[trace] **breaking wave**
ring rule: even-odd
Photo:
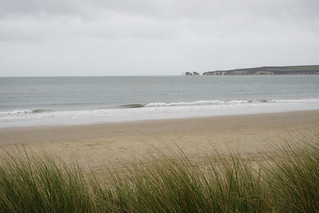
[[[7,111],[0,111],[0,121],[5,121],[0,123],[0,126],[10,126],[4,122],[23,122],[27,121],[31,124],[40,121],[59,119],[63,119],[63,123],[71,122],[72,120],[87,119],[100,122],[129,120],[150,119],[183,117],[213,115],[239,114],[244,113],[257,113],[281,111],[319,109],[319,99],[280,100],[272,100],[262,99],[260,100],[205,100],[189,102],[157,102],[145,104],[136,103],[104,108],[74,109],[70,109],[65,110],[59,109],[54,110],[37,108],[33,109],[27,109]]]
[[[20,114],[36,114],[50,112],[54,112],[54,110],[44,109],[27,109],[23,110],[18,110],[8,111],[0,112],[0,115],[4,115],[5,114],[9,115]]]
[[[140,104],[128,104],[124,105],[119,105],[118,108],[142,108],[146,105]]]
[[[161,102],[157,103],[150,103],[145,105],[145,107],[163,107],[182,106],[199,106],[218,105],[226,105],[239,104],[258,103],[267,103],[274,102],[271,100],[202,100],[204,101],[185,102],[177,102],[165,103]]]

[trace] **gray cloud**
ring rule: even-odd
[[[92,75],[177,74],[191,70],[206,71],[206,70],[266,65],[305,64],[318,63],[319,50],[319,2],[315,0],[232,0],[228,1],[188,0],[157,1],[153,0],[115,1],[58,0],[54,1],[34,0],[23,1],[11,0],[3,0],[0,9],[0,76],[25,75]]]

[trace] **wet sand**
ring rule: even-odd
[[[137,159],[146,159],[152,155],[181,150],[191,159],[200,160],[203,156],[212,154],[216,151],[220,153],[225,153],[231,150],[239,153],[245,158],[252,161],[262,161],[259,154],[269,152],[269,146],[280,145],[286,142],[313,140],[315,132],[319,133],[319,111],[300,111],[298,112],[274,113],[263,114],[228,116],[182,119],[178,119],[99,124],[70,126],[47,126],[0,128],[0,154],[7,151],[12,152],[22,145],[26,148],[40,154],[49,153],[59,157],[68,162],[77,161],[80,165],[85,166],[98,170],[106,165],[111,167],[133,162]]]

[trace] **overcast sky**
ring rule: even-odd
[[[210,70],[215,70],[250,67],[269,65],[290,65],[319,64],[319,0],[313,0],[0,0],[0,76],[55,76],[122,75],[179,75],[183,72],[192,71],[204,72]]]

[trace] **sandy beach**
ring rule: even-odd
[[[181,150],[191,159],[200,160],[203,156],[212,154],[215,150],[220,153],[224,153],[230,150],[240,153],[246,159],[257,162],[261,161],[259,153],[269,152],[269,146],[282,144],[286,142],[307,140],[314,137],[313,133],[319,131],[319,111],[301,111],[295,112],[261,114],[181,119],[147,121],[69,126],[48,126],[0,128],[0,152],[16,150],[21,145],[38,153],[50,153],[67,161],[76,161],[80,164],[97,170],[106,165],[112,167],[120,164],[133,162],[137,159],[146,159],[151,155]]]

